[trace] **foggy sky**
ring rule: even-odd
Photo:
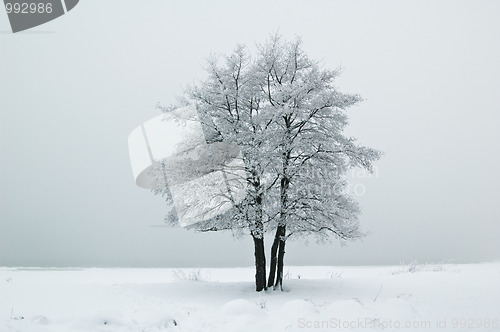
[[[402,261],[437,262],[476,262],[500,259],[499,156],[500,62],[500,1],[219,1],[155,1],[139,2],[84,0],[69,13],[49,23],[12,35],[5,10],[0,11],[0,265],[15,266],[248,266],[253,264],[253,246],[250,236],[235,241],[229,233],[197,233],[180,229],[161,227],[166,209],[162,198],[134,185],[126,141],[130,132],[141,123],[159,114],[155,104],[172,105],[185,86],[204,77],[203,60],[211,53],[229,53],[238,42],[253,46],[277,30],[286,38],[302,35],[305,50],[326,67],[345,69],[336,84],[342,91],[362,94],[364,102],[348,111],[352,122],[346,131],[361,143],[385,151],[385,156],[376,163],[377,173],[369,178],[356,177],[351,183],[364,185],[364,194],[357,197],[363,209],[361,224],[370,235],[343,248],[337,243],[322,245],[297,241],[287,243],[286,265],[374,264],[397,264]],[[268,248],[272,238],[269,234],[265,241]]]

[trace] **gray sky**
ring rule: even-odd
[[[367,190],[359,199],[363,209],[361,224],[371,235],[346,247],[293,241],[287,245],[286,263],[293,265],[366,264],[397,264],[401,261],[438,262],[468,262],[500,259],[499,157],[500,89],[500,1],[221,1],[156,1],[138,2],[85,0],[63,17],[23,33],[12,34],[4,8],[0,10],[0,265],[19,266],[247,266],[253,264],[253,245],[250,237],[235,241],[230,234],[202,233],[148,225],[162,225],[165,207],[162,199],[134,184],[127,148],[127,136],[137,125],[159,114],[155,103],[171,104],[186,85],[204,76],[202,66],[208,53],[231,52],[236,43],[254,44],[278,29],[286,38],[302,35],[306,51],[329,67],[343,66],[344,72],[337,85],[344,91],[359,93],[367,100],[350,111],[349,135],[358,137],[360,142],[386,152],[375,177],[353,179]]]

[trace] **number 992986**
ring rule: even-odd
[[[8,14],[12,13],[19,14],[36,14],[34,13],[42,14],[46,13],[48,14],[52,13],[52,3],[34,3],[36,2],[28,3],[10,3],[6,2],[5,5],[6,10]]]

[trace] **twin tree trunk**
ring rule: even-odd
[[[270,265],[269,278],[266,287],[266,263],[264,247],[264,229],[261,217],[256,224],[256,229],[251,233],[254,241],[256,274],[255,276],[256,284],[256,291],[266,290],[268,286],[274,289],[279,286],[282,292],[284,259],[286,239],[285,206],[287,206],[288,196],[289,178],[286,176],[281,179],[281,204],[282,208],[281,215],[281,223],[278,225],[273,243],[271,249],[271,260]],[[258,195],[256,202],[262,217],[262,195]],[[288,166],[288,159],[285,158],[285,171]],[[284,156],[290,157],[289,153]],[[255,183],[260,185],[260,181]]]
[[[256,273],[255,275],[256,291],[261,291],[271,287],[275,290],[279,285],[279,289],[282,290],[285,246],[286,225],[279,225],[277,229],[271,250],[271,258],[268,282],[266,287],[266,263],[263,230],[263,223],[257,223],[256,231],[251,233],[254,243],[254,249]]]
[[[277,229],[271,250],[271,257],[269,277],[268,281],[267,286],[276,288],[276,286],[280,285],[280,290],[282,290],[282,286],[284,259],[285,247],[285,243],[284,239],[286,232],[286,225],[279,225]]]
[[[288,177],[284,176],[281,181],[281,222],[279,223],[271,250],[271,255],[270,272],[268,282],[268,287],[274,287],[275,290],[278,284],[282,292],[283,275],[284,259],[286,239],[286,228],[285,211],[288,201],[288,189],[290,181]],[[284,160],[284,166],[285,172],[288,167],[289,153],[286,153]]]

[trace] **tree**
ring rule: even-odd
[[[302,49],[302,44],[299,38],[291,42],[283,42],[277,34],[261,47],[256,70],[259,74],[259,89],[267,100],[266,107],[273,116],[272,124],[269,128],[274,134],[275,140],[273,150],[276,151],[275,160],[279,160],[276,170],[279,180],[279,195],[273,195],[279,206],[279,216],[274,224],[276,230],[271,252],[270,272],[267,286],[282,286],[285,246],[287,238],[314,234],[321,239],[325,239],[332,235],[343,240],[355,239],[363,235],[359,228],[358,217],[360,210],[356,201],[345,192],[346,183],[343,177],[349,168],[359,166],[371,171],[372,163],[380,157],[380,152],[356,144],[355,139],[345,137],[342,132],[347,123],[346,109],[358,103],[362,99],[357,95],[341,93],[333,84],[340,71],[322,69],[318,62],[312,61]]]
[[[267,145],[267,141],[272,133],[269,129],[270,120],[266,114],[262,112],[260,93],[256,88],[253,67],[243,46],[238,46],[233,54],[225,58],[221,65],[216,57],[209,58],[207,70],[209,74],[208,78],[198,86],[192,87],[187,91],[188,100],[195,104],[207,137],[213,140],[218,140],[237,144],[241,150],[247,176],[245,180],[248,184],[248,195],[243,202],[235,204],[235,208],[230,212],[196,226],[201,231],[215,231],[227,229],[248,229],[253,239],[256,270],[256,290],[260,291],[266,288],[266,265],[264,245],[264,225],[265,221],[263,208],[266,191],[274,185],[266,180],[264,173],[270,162],[271,154]]]
[[[380,157],[380,152],[358,145],[354,139],[343,136],[343,130],[348,123],[347,109],[362,100],[358,95],[341,93],[333,84],[340,71],[323,69],[318,62],[310,59],[303,50],[300,38],[288,43],[276,35],[258,48],[258,53],[253,59],[240,44],[231,55],[222,58],[213,56],[208,61],[207,71],[208,78],[187,90],[185,102],[195,106],[208,142],[228,142],[239,147],[244,165],[243,180],[247,185],[247,195],[241,202],[229,197],[234,207],[230,210],[213,218],[195,224],[191,227],[201,231],[231,230],[240,234],[248,230],[253,239],[256,270],[256,290],[261,291],[267,287],[282,288],[285,247],[287,239],[313,235],[322,240],[337,238],[343,241],[355,239],[364,235],[359,228],[358,218],[360,210],[356,201],[346,193],[345,173],[352,167],[361,167],[370,171],[373,162]],[[266,263],[264,247],[264,236],[266,231],[274,231],[269,274],[266,279]],[[168,196],[168,188],[157,190]],[[165,166],[158,164],[158,170]],[[176,220],[172,214],[169,219]]]

